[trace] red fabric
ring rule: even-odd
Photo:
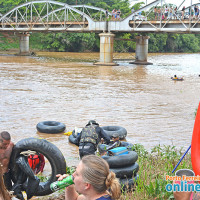
[[[30,155],[28,158],[28,160],[29,164],[32,169],[36,169],[37,165],[39,165],[40,161],[39,156],[37,155]]]
[[[36,174],[40,172],[44,172],[43,171],[45,164],[45,159],[43,154],[39,154],[34,155],[30,155],[28,158],[28,162],[30,166],[33,170],[35,173]]]

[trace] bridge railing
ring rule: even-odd
[[[25,3],[14,8],[4,15],[0,17],[0,31],[80,31],[84,32],[91,31],[100,32],[104,31],[119,32],[187,32],[200,32],[200,27],[199,18],[191,19],[191,13],[185,12],[185,15],[173,5],[167,3],[167,0],[156,0],[149,4],[132,13],[123,19],[122,18],[115,20],[108,18],[111,14],[103,9],[92,6],[83,5],[71,6],[67,4],[49,0],[37,0]],[[168,9],[168,15],[164,12]],[[186,20],[185,16],[189,16]]]

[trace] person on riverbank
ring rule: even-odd
[[[4,183],[5,183],[7,189],[10,190],[11,190],[12,186],[11,177],[9,168],[9,164],[12,151],[14,144],[11,140],[11,136],[10,135],[7,131],[4,131],[0,133],[0,163],[2,166],[2,171],[4,175],[3,174],[4,179]]]
[[[7,190],[4,183],[3,172],[3,168],[1,164],[0,166],[0,200],[11,200],[11,198],[8,191]]]
[[[121,141],[119,139],[119,134],[118,133],[114,133],[112,137],[112,140],[110,144],[109,143],[110,146],[105,150],[109,151],[109,150],[120,146],[121,145]]]
[[[100,126],[99,128],[99,124],[94,120],[90,120],[86,126],[82,130],[80,134],[76,137],[75,142],[75,143],[79,144],[79,152],[80,158],[81,158],[86,155],[96,154],[95,153],[96,149],[97,151],[97,146],[101,139],[102,137],[105,141],[107,145],[108,144],[110,143],[110,138]]]
[[[102,158],[98,156],[93,155],[89,155],[84,157],[83,158],[78,165],[75,172],[73,173],[74,181],[74,185],[73,185],[66,187],[65,192],[65,200],[81,200],[85,199],[92,200],[116,200],[120,198],[121,194],[120,187],[121,189],[120,184],[115,174],[111,171],[109,171],[109,166],[107,162]],[[59,181],[68,176],[66,174],[62,175],[58,174],[57,176]]]

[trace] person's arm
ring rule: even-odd
[[[175,200],[190,200],[190,199],[192,192],[173,192],[173,193]],[[177,183],[175,181],[174,180],[173,184]]]
[[[75,184],[71,185],[65,188],[65,200],[78,200],[78,198],[79,194],[77,193],[75,189],[74,185]],[[60,181],[67,177],[69,175],[65,174],[61,175],[62,174],[57,174],[56,177],[58,177],[58,181]]]
[[[79,144],[81,137],[82,131],[81,131],[74,140],[74,143],[79,145]]]
[[[65,200],[86,200],[84,196],[82,195],[80,195],[76,192],[75,187],[74,185],[71,185],[65,188]],[[62,180],[64,178],[68,176],[69,175],[63,174],[65,175],[61,175],[58,180]]]
[[[110,142],[110,138],[101,127],[98,127],[100,131],[100,135],[102,139],[103,138],[105,140],[106,144],[109,144]]]
[[[65,200],[78,200],[78,198],[79,194],[75,191],[75,189],[74,185],[73,185],[66,187],[65,192]]]
[[[79,195],[75,190],[74,185],[70,185],[72,186],[66,187],[65,192],[65,200],[86,200],[84,196],[83,195]]]
[[[114,142],[114,144],[113,144],[107,148],[106,147],[106,151],[107,151],[115,147],[116,147],[117,143],[118,142]]]
[[[190,195],[191,197],[192,192],[175,192],[173,193],[174,195],[175,200],[190,200]]]

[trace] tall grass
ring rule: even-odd
[[[182,149],[178,150],[175,146],[161,146],[159,145],[154,147],[151,152],[147,152],[142,145],[138,144],[134,144],[134,149],[138,154],[138,163],[140,167],[138,174],[139,174],[139,178],[135,186],[132,191],[123,193],[121,199],[124,200],[163,200],[174,199],[172,193],[166,191],[165,186],[169,183],[172,181],[166,181],[165,178],[166,175],[173,176],[172,171],[180,159],[183,154]],[[191,162],[191,155],[187,154],[182,161],[176,170],[184,168],[192,169]]]

